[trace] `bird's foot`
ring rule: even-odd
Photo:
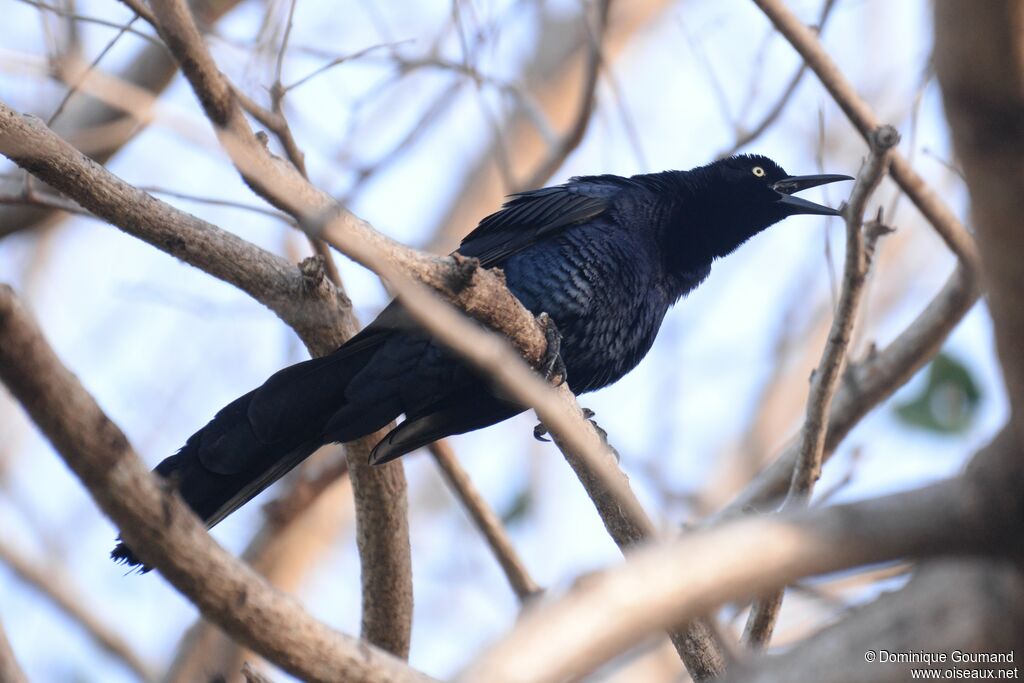
[[[588,408],[581,408],[583,415],[596,429],[603,439],[607,440],[607,433],[592,419],[595,415],[594,411]],[[543,422],[538,422],[533,431],[533,435],[536,440],[549,443],[551,439],[545,438],[549,431]]]
[[[602,440],[608,447],[618,463],[620,460],[620,455],[616,449],[609,443],[607,432],[593,419],[595,415],[594,411],[588,408],[582,408],[583,415],[594,428]],[[549,433],[543,422],[539,422],[534,428],[533,435],[536,440],[543,442],[548,442],[551,440],[545,437]]]
[[[562,337],[553,319],[546,313],[542,313],[536,318],[542,328],[547,342],[545,353],[538,370],[546,380],[559,386],[567,380],[567,371],[560,352]]]

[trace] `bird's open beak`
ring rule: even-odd
[[[841,215],[838,210],[811,202],[791,195],[797,192],[822,185],[845,180],[855,180],[850,176],[838,174],[823,174],[819,175],[791,176],[774,183],[771,188],[780,194],[779,202],[789,207],[794,214],[807,214],[837,216]]]

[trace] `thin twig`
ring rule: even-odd
[[[509,538],[499,517],[483,498],[459,462],[448,441],[442,440],[430,445],[429,450],[450,486],[483,536],[505,574],[520,603],[525,603],[539,594],[541,589],[528,572]]]
[[[118,0],[133,12],[151,25],[155,25],[155,19],[148,7],[142,0]]]
[[[48,4],[39,0],[18,0],[21,2],[46,11],[51,12],[59,16],[72,19],[76,21],[91,23],[125,31],[145,40],[157,46],[163,47],[159,39],[135,29],[128,27],[115,21],[107,20],[96,17],[88,16],[68,11],[63,8]]]
[[[131,28],[132,24],[140,18],[136,13],[105,46],[89,64],[84,70],[73,69],[72,73],[76,73],[75,82],[71,84],[64,96],[47,121],[47,125],[52,127],[55,121],[61,114],[70,100],[78,91],[81,84],[93,69],[97,68],[100,62],[116,44]],[[76,59],[72,55],[64,59]],[[65,60],[57,63],[62,65]]]
[[[70,578],[57,568],[49,565],[45,570],[0,538],[0,561],[7,565],[23,581],[32,586],[69,618],[80,626],[98,646],[124,663],[141,681],[156,681],[157,677],[155,672],[131,647],[125,640],[97,617],[78,597],[81,592],[70,585]]]
[[[535,189],[546,183],[582,141],[592,118],[594,108],[597,83],[602,64],[602,45],[606,32],[608,16],[612,0],[599,0],[595,9],[595,29],[588,32],[588,46],[583,89],[575,118],[567,131],[549,151],[547,156],[524,182],[520,184],[516,191]]]
[[[819,78],[826,89],[865,139],[881,125],[877,117],[826,51],[815,33],[787,8],[783,0],[753,0],[793,46]],[[965,275],[972,277],[977,274],[980,261],[976,244],[971,236],[949,208],[935,192],[912,168],[906,158],[895,150],[891,153],[890,174],[965,266]]]
[[[736,138],[732,146],[716,155],[719,159],[734,155],[741,149],[758,139],[774,124],[784,111],[803,78],[808,66],[806,61],[801,61],[800,65],[772,107],[769,108],[758,123],[748,129],[737,131]],[[837,0],[825,0],[817,22],[816,33],[821,34]]]
[[[846,358],[870,263],[865,243],[867,238],[863,218],[868,200],[884,176],[888,167],[889,153],[899,141],[899,134],[891,126],[883,126],[870,136],[870,157],[860,173],[844,212],[847,231],[845,263],[840,297],[826,345],[817,368],[814,372],[807,404],[807,411],[800,437],[796,465],[783,509],[806,508],[821,471],[824,455],[828,416]],[[751,609],[743,639],[753,649],[762,649],[769,643],[784,595],[781,589],[755,602]]]

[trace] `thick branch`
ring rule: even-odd
[[[458,680],[497,683],[516,681],[543,683],[582,675],[655,630],[704,613],[727,601],[743,600],[804,577],[900,558],[955,554],[1019,554],[1023,548],[1019,517],[1014,519],[1015,535],[1007,536],[1004,528],[993,529],[992,516],[1005,510],[988,507],[989,487],[977,485],[977,479],[959,478],[913,491],[854,504],[786,513],[775,517],[747,518],[688,535],[673,543],[636,552],[625,565],[588,577],[557,602],[535,608],[507,636],[474,662]],[[1012,493],[1020,483],[1009,479],[1002,487]],[[1018,501],[1015,514],[1023,512]]]
[[[1024,342],[1024,308],[1020,305],[1024,290],[1024,273],[1020,266],[1024,251],[1020,217],[1024,214],[1024,196],[1019,187],[1024,168],[1024,5],[1008,0],[973,3],[944,0],[935,6],[935,63],[956,150],[971,196],[972,210],[984,261],[983,277],[989,290],[988,303],[993,320],[997,345],[1018,436],[1024,438],[1024,360],[1020,351]]]
[[[252,571],[218,546],[180,498],[163,488],[138,458],[122,432],[109,419],[71,373],[60,362],[9,287],[0,287],[0,376],[90,492],[100,507],[118,526],[125,539],[144,562],[155,567],[207,617],[244,644],[300,678],[319,681],[425,681],[429,679],[388,654],[334,631],[309,616],[295,601],[270,587]]]
[[[730,683],[790,683],[794,681],[814,681],[818,683],[901,683],[913,679],[910,670],[982,669],[1003,669],[1011,671],[1019,665],[1019,657],[1024,645],[1024,580],[1012,562],[972,559],[958,559],[927,564],[899,591],[886,593],[875,602],[849,615],[840,622],[779,655],[753,659],[743,664],[727,678]],[[959,664],[948,659],[953,651],[993,653],[1015,652],[1015,663]],[[892,653],[946,653],[946,663],[935,663],[878,661],[881,651]],[[875,661],[865,661],[866,656],[873,656]]]
[[[413,592],[405,474],[402,464],[398,461],[375,467],[368,462],[371,449],[387,432],[381,431],[346,446],[346,456],[356,508],[356,538],[361,568],[362,596],[362,615],[361,634],[364,639],[403,659],[408,657],[411,643]]]

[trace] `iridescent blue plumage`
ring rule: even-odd
[[[649,351],[669,307],[701,283],[709,275],[712,263],[773,223],[797,213],[837,214],[832,210],[791,196],[794,191],[845,178],[841,176],[790,177],[767,157],[741,155],[689,171],[669,171],[626,178],[609,175],[574,178],[565,185],[515,195],[464,239],[458,252],[478,259],[485,268],[503,268],[509,288],[533,314],[547,313],[557,325],[568,384],[576,394],[612,384],[636,366]],[[156,471],[173,481],[186,501],[210,526],[238,508],[326,442],[352,440],[376,431],[404,413],[406,419],[377,445],[370,459],[384,463],[437,439],[494,424],[524,410],[493,391],[489,383],[418,329],[401,307],[393,302],[375,321],[332,354],[286,368],[222,410],[177,453],[159,464]],[[131,552],[121,544],[114,557],[134,562]]]

